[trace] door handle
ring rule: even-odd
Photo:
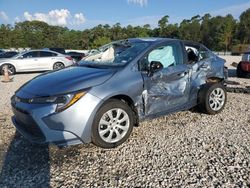
[[[38,59],[34,59],[34,61],[38,61]]]

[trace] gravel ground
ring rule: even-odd
[[[19,74],[14,77],[14,81],[8,84],[0,83],[1,92],[0,109],[0,167],[1,171],[0,178],[0,187],[147,187],[234,187],[250,187],[250,94],[242,94],[228,93],[228,101],[222,113],[212,116],[193,111],[180,112],[149,121],[142,122],[139,127],[134,129],[128,141],[119,147],[111,150],[98,148],[91,144],[73,146],[61,149],[54,146],[42,146],[32,145],[16,132],[10,120],[12,113],[10,107],[10,98],[17,89],[25,82],[38,74]],[[245,79],[231,78],[245,85],[250,85],[250,80]]]

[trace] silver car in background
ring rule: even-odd
[[[23,52],[11,58],[1,59],[0,62],[0,67],[1,73],[2,73],[4,65],[8,65],[10,75],[16,74],[14,73],[18,72],[27,72],[40,71],[55,70],[70,66],[73,64],[73,59],[69,56],[64,55],[53,51],[45,50],[32,50],[24,52]]]
[[[197,105],[201,111],[210,114],[220,113],[226,104],[227,94],[223,83],[227,77],[227,73],[224,67],[225,60],[221,59],[201,44],[174,39],[151,38],[114,41],[106,50],[92,56],[90,61],[82,61],[78,65],[40,75],[22,86],[11,99],[12,108],[14,113],[13,122],[19,132],[32,142],[39,143],[53,143],[60,146],[92,142],[98,146],[106,148],[116,147],[124,142],[129,136],[134,126],[139,125],[139,121],[183,110],[187,110]]]

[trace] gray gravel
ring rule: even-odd
[[[229,93],[226,107],[222,113],[212,116],[193,111],[180,112],[150,121],[142,122],[138,128],[134,128],[133,132],[128,141],[119,147],[111,150],[98,148],[91,144],[73,146],[62,149],[52,146],[42,146],[32,145],[16,132],[10,120],[12,115],[9,98],[23,83],[38,74],[20,74],[15,76],[14,82],[6,84],[0,83],[1,96],[0,105],[0,167],[1,171],[0,178],[0,187],[123,187],[199,187],[209,187],[213,186],[224,187],[250,187],[250,95]],[[250,86],[250,80],[233,79]]]

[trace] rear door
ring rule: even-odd
[[[40,51],[39,65],[42,71],[43,70],[49,70],[53,69],[53,65],[56,61],[56,58],[57,54],[52,52],[46,51]]]
[[[184,62],[183,52],[183,48],[181,43],[177,41],[173,42],[168,42],[157,47],[151,51],[144,57],[140,63],[142,68],[142,73],[144,81],[144,88],[143,95],[145,110],[145,115],[153,115],[155,114],[174,111],[185,106],[188,102],[190,90],[190,69]],[[147,74],[147,71],[143,71],[143,69],[147,70],[151,61],[157,61],[162,63],[163,69],[157,72],[152,75]]]
[[[187,63],[191,70],[190,87],[191,85],[190,101],[197,101],[198,94],[199,88],[200,90],[201,85],[205,84],[208,78],[215,77],[219,77],[225,73],[223,73],[224,71],[223,64],[220,64],[213,53],[201,44],[192,44],[189,42],[185,42],[184,44],[187,51],[187,56],[188,58]]]

